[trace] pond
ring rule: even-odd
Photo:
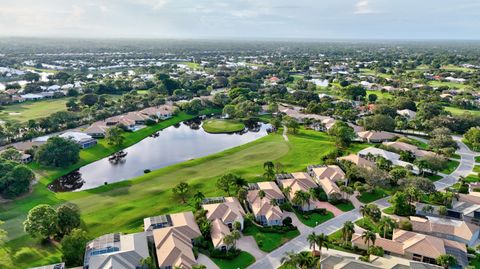
[[[270,125],[261,123],[256,123],[252,126],[248,126],[243,132],[230,134],[212,134],[205,132],[201,126],[201,121],[197,119],[166,128],[115,155],[94,162],[56,180],[48,186],[50,190],[57,192],[76,191],[91,189],[106,184],[130,179],[144,174],[146,170],[153,170],[174,164],[209,155],[215,153],[253,141],[266,135]]]

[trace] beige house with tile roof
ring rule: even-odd
[[[338,161],[348,161],[354,164],[359,167],[368,168],[372,168],[376,167],[375,163],[367,159],[355,154],[350,154],[350,155],[342,157],[337,158]]]
[[[326,166],[312,166],[307,168],[311,177],[315,179],[317,183],[321,186],[329,198],[333,193],[341,193],[340,188],[337,186],[336,181],[341,181],[345,180],[346,175],[340,167],[336,165],[330,165]]]
[[[394,134],[389,132],[379,131],[363,131],[357,133],[358,137],[364,141],[370,143],[378,143],[386,141],[389,141],[395,138],[397,136]]]
[[[286,194],[288,198],[291,202],[297,191],[302,191],[310,194],[310,189],[314,189],[319,187],[311,177],[307,173],[303,172],[295,172],[297,173],[292,173],[287,177],[282,178],[277,180],[279,184],[284,190],[290,187],[290,192]],[[309,211],[317,208],[316,199],[310,197],[310,203],[302,206],[302,211]]]
[[[245,212],[237,198],[233,197],[225,197],[222,202],[218,203],[206,204],[201,205],[207,211],[206,218],[212,221],[216,219],[220,219],[223,223],[229,227],[231,230],[234,222],[239,222],[241,225],[241,230],[243,230]]]
[[[148,116],[153,119],[156,118],[163,120],[167,119],[172,117],[175,112],[175,107],[171,105],[160,105],[162,106],[153,107],[149,107],[142,110],[139,112],[141,113]]]
[[[274,182],[268,181],[270,182],[261,182],[249,184],[249,189],[247,196],[247,200],[249,204],[250,208],[256,219],[256,221],[265,226],[272,226],[281,225],[284,218],[283,212],[278,205],[271,204],[273,199],[277,204],[281,204],[285,202],[285,197],[278,186]],[[261,190],[265,193],[265,197],[261,198],[259,194]]]
[[[423,157],[429,155],[435,155],[435,153],[430,151],[422,150],[415,146],[407,143],[394,141],[392,142],[383,142],[382,144],[388,147],[403,151],[409,151],[413,153],[416,157]]]
[[[211,222],[211,231],[210,229],[211,238],[214,248],[216,248],[222,250],[227,250],[227,246],[223,241],[224,237],[230,234],[231,232],[228,226],[223,223],[220,219],[216,219]]]
[[[165,269],[177,267],[189,269],[196,264],[196,260],[192,250],[193,246],[193,240],[201,235],[201,234],[192,212],[184,212],[174,214],[158,216],[144,219],[144,228],[147,233],[151,234],[152,240],[154,243],[159,269]]]
[[[401,230],[394,230],[392,241],[377,235],[375,242],[375,246],[382,247],[386,254],[403,257],[407,259],[434,264],[437,257],[444,254],[450,254],[456,257],[457,260],[460,265],[465,266],[468,262],[465,244],[460,243],[453,241],[419,233]],[[367,245],[361,235],[362,234],[355,233],[352,238],[353,245],[361,249],[366,249]]]
[[[413,231],[438,237],[463,243],[468,245],[473,246],[479,237],[480,227],[476,225],[459,220],[441,218],[437,217],[429,217],[423,218],[421,217],[411,216],[410,221],[412,225],[412,229]]]

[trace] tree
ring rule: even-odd
[[[431,138],[429,142],[429,145],[434,149],[438,149],[436,150],[447,148],[452,148],[457,149],[458,147],[457,143],[454,141],[451,135],[451,131],[448,128],[442,127],[433,130],[430,134]]]
[[[79,160],[80,146],[72,140],[58,137],[55,136],[48,139],[46,143],[39,147],[37,152],[35,156],[36,160],[41,164],[47,166],[60,167],[64,167],[75,163]]]
[[[368,97],[368,101],[371,103],[375,103],[378,98],[379,97],[375,94],[369,94]]]
[[[207,267],[205,265],[201,264],[195,264],[197,265],[193,265],[192,268],[193,269],[207,269]]]
[[[50,205],[42,204],[31,209],[28,214],[27,218],[24,222],[24,228],[26,232],[35,238],[40,237],[45,240],[50,238],[52,236],[57,232],[58,217],[56,212]]]
[[[265,171],[264,174],[263,174],[266,179],[271,180],[275,180],[275,175],[274,166],[273,162],[269,161],[267,162],[265,162],[263,166],[264,166]]]
[[[299,253],[289,252],[281,259],[281,263],[286,266],[290,266],[293,268],[298,268],[305,269],[310,268],[314,266],[317,260],[308,252],[301,252]]]
[[[455,257],[449,254],[443,254],[439,256],[435,260],[437,264],[445,268],[446,269],[457,264],[457,261]]]
[[[316,248],[316,244],[317,236],[315,232],[314,231],[308,235],[307,238],[307,242],[309,243],[309,247],[312,249],[312,253],[315,253]]]
[[[3,246],[4,243],[6,238],[7,238],[7,232],[5,230],[1,229],[0,230],[0,247]],[[0,226],[4,224],[4,222],[2,221],[0,221]]]
[[[56,211],[57,212],[58,220],[58,231],[61,236],[66,235],[70,233],[74,228],[78,228],[79,227],[81,222],[80,215],[80,211],[77,205],[73,204],[69,203],[71,204],[64,204],[58,207]]]
[[[370,246],[370,242],[373,246],[375,244],[376,238],[376,234],[373,232],[368,230],[364,230],[361,237],[363,239],[365,244],[367,244],[367,248],[368,250]]]
[[[350,85],[343,89],[343,92],[345,96],[353,100],[357,100],[362,99],[366,96],[366,89],[361,86],[354,85]]]
[[[184,182],[181,182],[177,184],[172,190],[175,196],[176,196],[181,199],[182,203],[186,204],[186,199],[188,195],[190,189],[188,183]]]
[[[117,147],[123,144],[124,140],[123,133],[124,131],[119,127],[117,126],[113,126],[115,127],[108,128],[105,134],[105,139],[108,143],[109,144],[114,146]]]
[[[14,148],[8,148],[0,153],[0,158],[16,162],[20,162],[21,161],[22,155],[19,151]]]
[[[372,116],[370,116],[365,118],[363,122],[366,130],[383,131],[394,131],[395,129],[395,120],[391,117],[387,115],[380,114],[376,114]]]
[[[345,243],[350,242],[352,238],[353,234],[355,230],[353,222],[349,221],[345,221],[343,225],[341,232],[342,230],[342,238]]]
[[[383,238],[386,238],[386,236],[388,233],[392,233],[396,226],[396,225],[395,221],[391,218],[386,216],[382,216],[379,222],[378,226],[379,230],[383,232]]]
[[[337,147],[345,148],[349,146],[356,135],[352,127],[348,126],[349,125],[344,122],[340,121],[336,121],[334,125],[328,130],[328,134],[335,137],[335,142]]]
[[[475,149],[476,150],[480,149],[480,128],[478,127],[473,127],[469,129],[464,135],[465,140],[471,145],[471,147]]]
[[[319,255],[321,258],[322,254],[322,247],[325,247],[328,251],[328,243],[330,242],[328,236],[322,233],[323,234],[316,235],[315,243],[319,248]]]
[[[61,247],[63,259],[68,266],[78,266],[83,264],[85,245],[89,242],[89,238],[86,232],[80,229],[73,229],[70,234],[66,235],[61,242]]]
[[[395,214],[398,215],[403,216],[407,216],[411,214],[412,212],[412,208],[408,201],[407,195],[403,192],[401,191],[397,191],[390,199],[389,201],[392,205]]]
[[[287,128],[289,133],[294,134],[296,134],[298,132],[299,124],[297,120],[291,117],[286,117],[285,120],[285,125]]]
[[[80,102],[85,105],[87,106],[91,106],[95,105],[98,101],[98,95],[94,94],[86,94],[81,97],[80,98]]]
[[[4,163],[0,162],[1,169],[0,178],[0,194],[7,198],[12,198],[17,197],[22,194],[28,191],[31,183],[35,179],[35,175],[31,169],[26,166],[17,164],[12,162],[8,162]]]
[[[224,175],[217,180],[216,185],[217,188],[225,192],[230,196],[231,194],[232,186],[234,178],[234,175],[229,173]]]
[[[201,191],[197,191],[193,196],[193,198],[195,202],[195,208],[200,208],[200,206],[202,202],[205,198],[205,196]]]
[[[301,190],[297,190],[294,195],[293,200],[292,198],[292,203],[297,206],[302,210],[303,210],[303,205],[306,204],[310,207],[310,194]]]

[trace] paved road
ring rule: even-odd
[[[273,269],[278,268],[281,264],[280,260],[284,256],[286,252],[297,252],[308,249],[308,244],[306,238],[309,234],[301,234],[301,235],[293,239],[277,249],[271,252],[264,257],[258,260],[248,268],[251,269]],[[452,185],[457,182],[459,176],[466,176],[472,172],[475,163],[474,159],[475,153],[469,150],[467,146],[461,142],[461,137],[454,137],[460,147],[457,152],[461,157],[460,164],[452,174],[448,175],[435,183],[435,186],[440,190]],[[317,233],[323,233],[328,235],[340,229],[345,221],[355,221],[361,218],[361,215],[358,208],[354,210],[344,213],[330,220],[319,225],[311,230]],[[387,197],[373,202],[382,209],[391,206],[388,202],[389,197]]]

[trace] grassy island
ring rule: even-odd
[[[211,119],[204,121],[204,122],[202,126],[205,131],[209,133],[232,133],[241,131],[246,128],[245,127],[245,126],[242,122],[233,120],[215,119]]]

